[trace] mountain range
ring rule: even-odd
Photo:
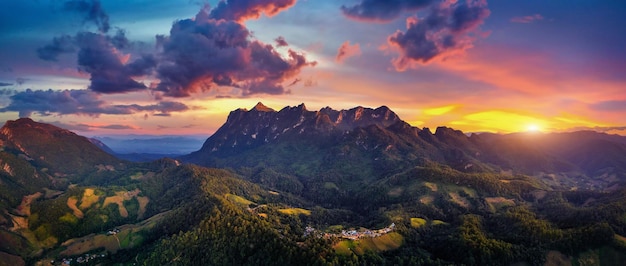
[[[371,264],[430,265],[539,265],[565,262],[594,265],[618,265],[626,259],[626,137],[588,131],[565,133],[466,134],[448,127],[418,128],[406,123],[387,107],[334,110],[329,107],[310,112],[303,104],[276,111],[259,103],[250,110],[240,109],[232,111],[224,125],[205,141],[200,150],[177,158],[138,163],[116,158],[103,142],[79,136],[72,132],[25,118],[7,122],[0,132],[0,265],[80,263],[105,264],[124,263],[194,265],[316,264],[321,265]]]

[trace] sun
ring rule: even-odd
[[[535,124],[531,124],[527,126],[526,131],[531,132],[537,132],[541,131],[541,127],[539,125]]]

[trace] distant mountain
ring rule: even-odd
[[[115,152],[109,147],[104,143],[101,141],[95,138],[88,138],[89,141],[93,144],[100,148],[102,150],[112,155],[115,155]]]

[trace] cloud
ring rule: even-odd
[[[0,82],[0,87],[12,86],[14,84],[10,83]]]
[[[361,3],[351,6],[342,6],[341,10],[345,16],[354,20],[376,22],[389,22],[399,17],[404,12],[416,11],[429,6],[435,1],[432,0],[361,0]]]
[[[314,66],[316,62],[309,62],[303,54],[288,49],[285,59],[273,46],[256,40],[251,40],[251,34],[245,26],[234,20],[225,20],[231,16],[220,15],[221,19],[214,19],[215,10],[209,15],[208,10],[202,9],[194,19],[186,19],[175,22],[170,32],[170,36],[158,36],[158,42],[162,50],[159,65],[157,69],[157,77],[161,80],[155,89],[169,97],[186,97],[193,93],[212,89],[215,86],[228,86],[240,89],[243,96],[262,93],[271,94],[283,94],[288,92],[281,83],[298,75],[301,69],[306,66]],[[257,1],[250,4],[252,8],[258,7],[260,3],[269,1]],[[243,1],[228,1],[229,4],[241,6]]]
[[[60,54],[67,53],[72,53],[76,51],[73,40],[72,36],[68,35],[62,35],[64,36],[54,37],[52,43],[38,49],[37,50],[38,57],[43,60],[50,61],[57,61]]]
[[[280,47],[289,46],[289,45],[284,38],[285,37],[280,36],[275,39],[276,45],[278,47]]]
[[[55,121],[51,122],[40,120],[39,122],[51,124],[58,127],[68,130],[77,131],[92,131],[95,129],[107,129],[118,130],[139,129],[138,127],[130,125],[111,124],[107,125],[96,125],[80,123],[76,124],[68,123],[64,123],[59,121]]]
[[[84,16],[84,22],[93,22],[97,27],[99,31],[105,33],[109,31],[110,27],[109,21],[109,17],[102,7],[100,1],[96,0],[71,0],[65,2],[63,8],[68,11],[74,11],[80,13]]]
[[[358,56],[361,55],[361,51],[360,46],[358,43],[353,44],[355,45],[350,45],[350,41],[345,41],[338,50],[338,52],[336,56],[336,61],[338,62],[342,62],[346,59],[354,56]]]
[[[454,3],[452,2],[443,2],[440,4],[432,7],[424,18],[411,17],[407,19],[407,28],[406,32],[398,31],[387,38],[389,45],[400,53],[399,57],[394,59],[393,63],[397,70],[402,71],[416,63],[427,63],[435,59],[441,59],[453,54],[461,52],[473,46],[473,41],[477,38],[471,34],[475,34],[478,28],[489,15],[490,11],[488,10],[486,1],[482,0],[460,0]]]
[[[91,82],[89,89],[101,93],[121,93],[147,89],[145,85],[134,80],[133,77],[146,74],[149,70],[155,66],[156,62],[152,57],[143,57],[133,63],[126,65],[123,62],[123,57],[118,51],[108,37],[104,35],[90,32],[80,32],[75,36],[75,41],[79,48],[78,55],[78,60],[79,70],[89,73]]]
[[[542,15],[538,14],[533,14],[535,15],[517,17],[513,17],[510,21],[514,23],[532,23],[536,21],[543,20],[544,18]]]
[[[592,104],[589,106],[592,110],[608,112],[621,111],[626,111],[626,100],[609,100],[607,101],[603,101]]]
[[[56,114],[61,115],[75,114],[80,115],[97,116],[101,114],[119,115],[132,114],[139,112],[146,112],[167,114],[171,112],[178,112],[185,111],[189,109],[186,105],[176,102],[160,102],[156,104],[143,106],[135,104],[129,105],[110,105],[103,101],[97,93],[89,90],[65,90],[61,91],[49,90],[34,90],[29,89],[17,93],[9,97],[11,101],[9,105],[3,108],[0,108],[0,112],[14,111],[19,113],[19,117],[28,117],[35,113],[45,116]]]
[[[260,17],[262,13],[269,17],[273,16],[289,8],[295,4],[296,0],[224,0],[219,2],[217,6],[210,12],[210,18],[217,20],[221,20],[243,22],[249,19],[256,19]]]

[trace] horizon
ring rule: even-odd
[[[417,128],[447,126],[467,133],[566,132],[589,130],[611,134],[626,135],[626,42],[619,25],[626,23],[626,3],[612,1],[560,2],[527,1],[522,4],[510,1],[428,1],[419,6],[384,2],[386,13],[379,10],[374,1],[258,1],[250,10],[234,2],[211,0],[206,5],[180,1],[129,1],[123,4],[107,1],[66,0],[62,1],[44,0],[0,4],[0,15],[6,19],[0,39],[0,117],[4,121],[24,117],[58,126],[85,136],[112,135],[190,136],[211,135],[225,122],[229,112],[241,108],[249,108],[260,102],[275,110],[304,103],[312,111],[328,106],[338,110],[362,106],[372,108],[387,106],[406,122]],[[203,33],[201,41],[193,41],[198,32]],[[432,18],[432,26],[421,22]]]

